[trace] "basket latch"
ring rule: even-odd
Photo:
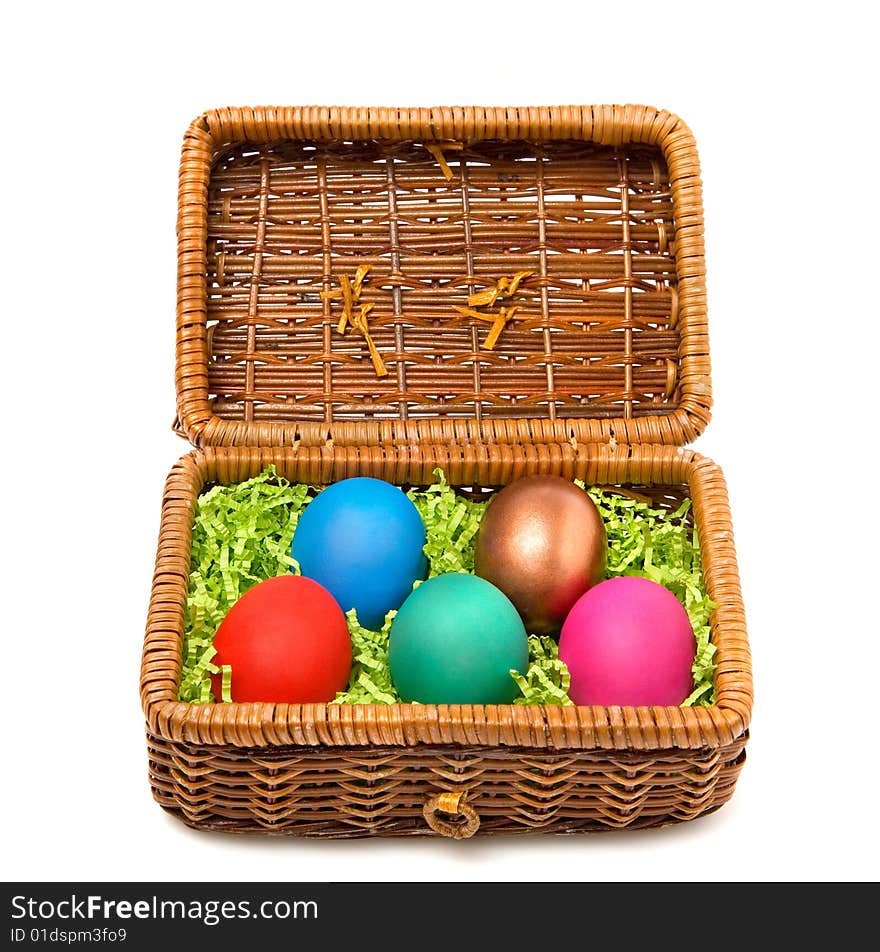
[[[473,836],[480,826],[480,820],[475,810],[466,803],[467,791],[445,792],[431,797],[426,803],[423,809],[423,814],[429,827],[438,834],[455,839],[464,839]]]

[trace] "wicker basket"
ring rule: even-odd
[[[677,116],[640,105],[595,107],[382,109],[302,108],[223,109],[193,122],[185,137],[180,177],[177,364],[178,428],[197,447],[174,466],[166,486],[141,677],[152,789],[158,802],[193,827],[231,831],[342,836],[438,833],[460,839],[475,832],[584,831],[664,825],[713,811],[730,797],[743,760],[752,700],[750,661],[724,478],[716,464],[684,447],[709,421],[710,391],[699,166],[692,134]],[[254,477],[270,462],[289,479],[321,485],[353,475],[374,475],[398,484],[425,484],[440,465],[453,485],[490,489],[530,473],[558,473],[597,485],[633,487],[662,506],[691,495],[709,594],[718,605],[711,622],[717,653],[717,703],[709,708],[457,705],[189,704],[177,702],[193,513],[203,486]]]

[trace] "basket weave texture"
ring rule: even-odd
[[[180,180],[177,380],[180,427],[195,445],[321,445],[328,437],[347,443],[479,440],[502,443],[580,441],[687,443],[703,430],[711,406],[704,280],[701,185],[693,138],[682,121],[668,113],[630,106],[527,109],[350,110],[300,109],[219,110],[195,121],[185,137]],[[364,264],[371,270],[360,301],[370,306],[369,331],[389,373],[378,378],[361,337],[335,333],[338,310],[325,294]],[[493,349],[482,347],[489,326],[457,311],[474,294],[517,272],[529,273],[510,303],[518,309]],[[435,155],[438,149],[455,164],[448,181]]]
[[[680,445],[701,432],[710,415],[699,168],[692,136],[678,117],[645,106],[531,109],[223,109],[196,119],[185,136],[180,178],[177,364],[178,428],[197,446],[172,469],[166,487],[141,676],[152,790],[163,806],[198,828],[339,836],[432,832],[459,839],[477,832],[576,831],[662,825],[710,812],[729,798],[742,765],[752,702],[750,660],[724,476],[713,462]],[[496,488],[527,474],[555,473],[594,485],[636,487],[658,506],[691,496],[708,594],[718,605],[711,621],[717,661],[717,704],[707,708],[610,708],[509,705],[188,704],[177,701],[194,509],[204,487],[248,479],[270,464],[290,480],[321,485],[359,474],[402,485],[424,485],[440,465],[452,486]],[[362,281],[343,334],[339,322],[359,268]],[[520,274],[515,294],[487,300]]]

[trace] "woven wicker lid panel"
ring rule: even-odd
[[[194,122],[185,139],[181,170],[179,227],[178,406],[181,427],[195,444],[266,445],[442,441],[529,442],[599,441],[685,443],[700,433],[709,418],[710,396],[699,170],[693,138],[679,118],[650,108],[605,106],[534,109],[230,109],[208,113]]]

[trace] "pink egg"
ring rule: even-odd
[[[691,669],[697,647],[687,612],[673,593],[655,582],[640,577],[617,577],[600,583],[585,593],[573,606],[562,627],[559,644],[559,657],[567,664],[571,678],[569,696],[577,705],[624,706],[680,705],[693,689]]]

